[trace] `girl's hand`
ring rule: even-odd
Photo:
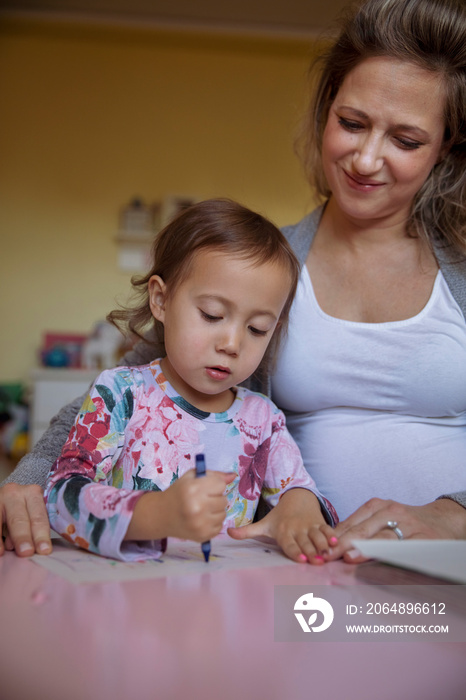
[[[236,474],[211,471],[207,471],[205,476],[197,478],[194,470],[190,470],[179,479],[165,492],[167,508],[167,535],[199,542],[203,542],[213,538],[220,533],[223,524],[228,503],[225,493],[225,486],[235,479]]]
[[[323,564],[331,550],[331,540],[333,536],[333,529],[325,524],[318,499],[312,492],[299,488],[288,490],[282,497],[278,504],[259,522],[236,528],[228,528],[228,535],[237,540],[262,536],[273,538],[289,558],[297,562],[308,562],[314,564]]]
[[[207,541],[218,535],[224,522],[227,503],[224,487],[236,478],[236,473],[228,473],[209,471],[201,478],[196,478],[195,470],[190,470],[172,484],[165,492],[147,492],[140,496],[134,508],[133,515],[124,539],[129,540],[140,540],[161,539],[169,536],[201,542]]]

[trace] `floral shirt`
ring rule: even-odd
[[[261,493],[270,506],[276,506],[281,495],[291,488],[299,487],[313,491],[319,499],[326,519],[332,526],[338,520],[330,503],[320,495],[312,479],[304,468],[299,450],[287,430],[282,412],[265,396],[237,386],[235,400],[227,411],[217,414],[200,411],[177,394],[162,373],[159,359],[143,367],[120,367],[102,372],[95,382],[77,416],[61,454],[49,474],[45,492],[49,519],[53,529],[76,545],[105,556],[128,560],[160,557],[161,541],[123,541],[136,503],[144,491],[163,491],[195,465],[195,454],[204,453],[208,469],[236,473],[236,479],[226,487],[228,506],[223,529],[252,522]]]

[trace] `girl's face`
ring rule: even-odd
[[[354,222],[364,225],[378,223],[385,225],[404,223],[409,215],[414,197],[441,156],[444,131],[444,89],[441,77],[413,64],[386,57],[375,57],[363,61],[346,76],[331,107],[323,136],[322,155],[323,167],[332,195],[332,201],[344,215]]]
[[[229,408],[235,398],[230,388],[248,378],[259,365],[274,332],[290,290],[291,280],[283,266],[276,263],[252,264],[248,261],[214,250],[205,250],[194,255],[188,275],[171,294],[159,276],[153,276],[149,283],[150,306],[153,316],[164,324],[166,356],[162,362],[162,368],[168,379],[178,393],[196,407],[207,412],[221,412]]]

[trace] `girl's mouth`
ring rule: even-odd
[[[227,378],[231,373],[230,369],[220,366],[214,367],[207,367],[206,370],[207,374],[213,379],[218,380],[223,380]]]

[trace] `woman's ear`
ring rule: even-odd
[[[148,288],[150,309],[154,318],[164,324],[165,312],[165,307],[166,293],[167,289],[165,283],[159,275],[154,275],[149,279]]]
[[[447,141],[444,141],[444,142],[441,147],[440,150],[438,157],[436,161],[436,165],[442,162],[448,154],[450,150],[452,144],[451,140]]]

